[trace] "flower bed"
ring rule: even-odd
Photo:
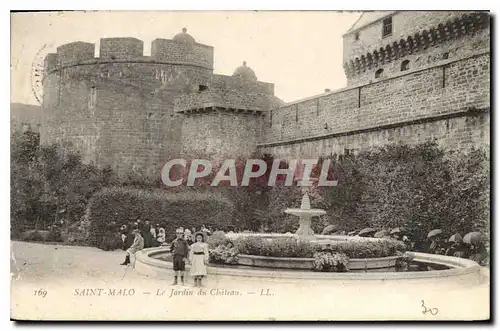
[[[395,266],[397,261],[405,250],[405,245],[401,242],[389,239],[382,239],[374,241],[347,241],[331,242],[325,245],[295,238],[277,238],[244,237],[233,240],[235,244],[221,245],[211,249],[211,262],[225,264],[237,264],[258,267],[296,269],[305,269],[319,271],[335,271],[339,272],[353,270],[389,268]]]

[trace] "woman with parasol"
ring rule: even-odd
[[[488,256],[486,250],[483,239],[484,239],[482,233],[474,231],[469,233],[464,236],[463,241],[464,243],[469,245],[470,249],[470,254],[469,259],[481,264],[485,261]]]
[[[427,239],[431,241],[431,243],[429,249],[429,253],[434,254],[440,254],[444,253],[444,249],[442,245],[440,238],[441,233],[442,235],[442,230],[440,229],[434,229],[429,232],[427,236]]]
[[[465,258],[467,254],[466,253],[466,249],[463,244],[463,240],[462,236],[458,233],[456,233],[449,238],[448,241],[450,244],[449,248],[446,251],[445,255],[449,256],[453,256],[463,258]]]

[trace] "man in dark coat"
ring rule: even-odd
[[[142,236],[144,239],[144,244],[145,248],[147,248],[152,247],[153,241],[153,239],[151,231],[151,226],[149,223],[149,221],[145,221],[140,231]]]

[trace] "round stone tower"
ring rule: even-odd
[[[171,39],[155,39],[151,46],[151,56],[143,56],[143,42],[135,38],[101,38],[99,57],[95,57],[95,45],[91,43],[75,42],[57,47],[57,53],[48,54],[45,60],[43,111],[43,122],[41,136],[42,144],[61,143],[81,152],[86,162],[92,162],[99,166],[110,166],[122,174],[133,172],[151,177],[159,177],[163,163],[179,155],[181,151],[181,117],[174,112],[174,101],[178,96],[203,89],[209,84],[213,71],[213,47],[197,43],[185,30]]]

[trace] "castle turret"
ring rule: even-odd
[[[99,57],[95,57],[95,43],[77,42],[59,46],[56,54],[48,54],[45,60],[44,82],[44,126],[41,138],[42,143],[65,142],[80,152],[86,162],[93,162],[100,166],[110,166],[122,175],[136,170],[150,177],[159,177],[163,163],[173,156],[180,154],[181,144],[180,117],[174,113],[174,99],[182,94],[208,86],[213,68],[213,47],[197,43],[185,31],[171,40],[157,39],[152,42],[151,56],[143,56],[144,41],[131,37],[101,38]]]
[[[176,34],[173,39],[174,41],[182,43],[192,44],[196,43],[195,39],[189,34],[187,33],[187,29],[185,28],[183,28],[181,33]]]
[[[242,65],[235,70],[233,74],[233,77],[239,77],[245,80],[256,81],[257,81],[257,78],[253,70],[249,67],[248,68],[247,64],[245,60]]]
[[[457,60],[478,52],[489,50],[489,28],[489,18],[487,13],[476,12],[444,11],[435,12],[429,11],[388,11],[384,12],[364,12],[343,37],[343,59],[345,71],[349,85],[367,84],[379,80],[397,76],[403,71],[424,69],[452,59]]]
[[[269,110],[282,104],[280,100],[274,96],[274,84],[258,81],[254,71],[243,62],[242,66],[238,67],[231,76],[213,75],[206,89],[193,93],[187,93],[175,99],[175,112],[184,115],[182,130],[182,153],[185,157],[189,157],[202,155],[232,157],[247,157],[256,151],[257,142],[264,124],[264,116]]]

